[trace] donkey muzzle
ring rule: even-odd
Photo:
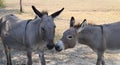
[[[59,52],[63,50],[59,47],[61,46],[55,45],[55,50]]]
[[[47,44],[47,48],[50,50],[54,48],[55,47],[54,43],[50,44]]]
[[[57,52],[64,50],[65,47],[63,42],[61,41],[63,40],[59,40],[57,44],[55,46],[56,51],[59,51]]]

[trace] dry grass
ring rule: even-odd
[[[76,20],[76,23],[81,22],[82,22],[82,20],[86,18],[89,23],[92,22],[90,23],[100,24],[104,24],[113,22],[120,21],[120,0],[23,0],[23,9],[25,13],[20,14],[19,11],[19,0],[4,0],[6,7],[7,8],[1,8],[0,11],[0,17],[6,14],[12,13],[15,14],[22,19],[29,19],[34,18],[34,14],[31,8],[31,5],[35,5],[40,11],[45,10],[49,11],[49,15],[50,14],[56,11],[61,9],[63,6],[65,9],[60,16],[55,19],[56,27],[57,25],[56,32],[56,36],[55,40],[57,41],[61,36],[63,32],[67,29],[69,25],[69,21],[71,16],[74,16]],[[63,51],[59,53],[54,52],[54,50],[50,51],[46,51],[45,54],[47,62],[47,65],[95,65],[96,60],[96,56],[94,52],[89,48],[83,45],[77,45],[75,48]],[[26,63],[26,58],[25,53],[16,51],[12,51],[12,55],[13,63],[15,65],[19,65],[23,63]],[[119,65],[120,63],[119,64],[120,59],[120,55],[118,54],[105,54],[106,65]],[[0,47],[0,65],[5,65],[6,60],[4,54],[2,44]],[[34,65],[38,65],[40,63],[37,54],[34,53],[33,55],[33,59]]]

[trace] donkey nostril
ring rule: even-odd
[[[58,46],[56,45],[55,47],[56,51],[61,51],[62,49]]]
[[[48,43],[47,48],[51,50],[52,49],[53,49],[55,45],[54,44],[50,45]]]
[[[59,46],[55,46],[56,50],[57,49],[61,48]]]

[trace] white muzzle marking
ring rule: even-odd
[[[59,40],[57,44],[60,48],[60,49],[64,50],[64,42],[63,44],[62,40]]]

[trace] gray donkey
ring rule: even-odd
[[[70,48],[73,48],[76,44],[77,42],[83,44],[87,45],[88,46],[94,51],[97,53],[97,60],[96,65],[105,65],[104,58],[104,52],[107,50],[112,50],[116,51],[120,49],[120,39],[119,41],[120,37],[120,22],[113,23],[109,24],[99,25],[88,24],[86,23],[86,19],[84,19],[84,21],[80,24],[74,25],[75,22],[74,17],[72,17],[70,23],[70,28],[68,29],[64,32],[62,37],[58,42],[55,47],[56,50],[59,51]]]
[[[41,12],[37,10],[33,5],[32,8],[33,10],[37,16],[36,15],[35,19],[31,20],[22,20],[15,16],[16,15],[10,14],[2,17],[0,21],[0,32],[2,40],[4,46],[5,52],[7,59],[7,65],[12,65],[10,51],[11,49],[22,50],[27,52],[28,62],[27,60],[27,65],[32,65],[32,53],[33,51],[37,51],[39,54],[39,56],[41,60],[41,65],[46,65],[45,59],[44,56],[44,48],[47,46],[48,49],[50,49],[54,48],[55,45],[54,44],[55,26],[56,27],[54,22],[54,18],[60,14],[64,9],[63,7],[61,10],[60,10],[50,15],[49,16],[47,12]]]

